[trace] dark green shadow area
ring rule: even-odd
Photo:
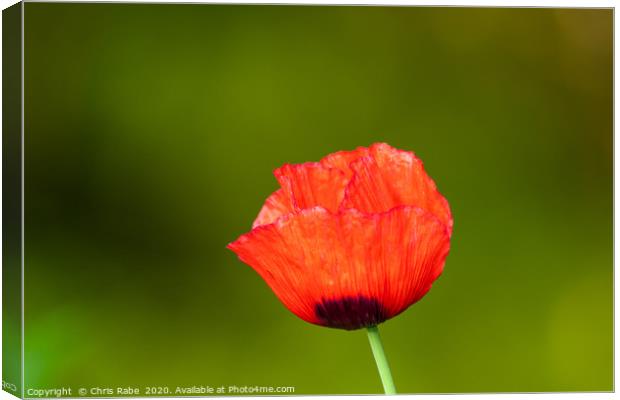
[[[2,151],[2,283],[2,370],[3,390],[16,396],[22,396],[22,235],[22,80],[22,4],[18,3],[2,11]]]

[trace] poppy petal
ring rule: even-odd
[[[315,206],[320,206],[335,213],[338,209],[344,196],[344,191],[348,180],[343,172],[337,169],[324,167],[319,163],[306,163],[302,164],[287,164],[275,170],[274,173],[282,188],[290,198],[295,210],[301,210],[311,208]]]
[[[345,199],[342,204],[343,208],[354,208],[367,213],[385,212],[396,206],[406,205],[419,207],[433,214],[443,223],[451,235],[453,222],[448,202],[438,191],[434,182],[426,173],[422,162],[413,153],[396,149],[384,143],[373,144],[369,149],[369,155],[358,159],[350,164],[354,174],[346,189]]]
[[[346,329],[354,329],[377,324],[399,313],[418,300],[429,290],[433,281],[441,274],[449,248],[449,237],[445,226],[431,214],[418,207],[403,206],[378,214],[367,214],[351,209],[334,214],[320,206],[287,215],[272,224],[259,226],[228,246],[241,260],[254,268],[263,278],[286,307],[301,318],[315,324]]]
[[[253,223],[252,228],[262,225],[273,223],[280,217],[293,211],[293,207],[290,199],[284,190],[278,189],[268,197],[258,215]]]
[[[351,163],[362,157],[367,156],[369,153],[368,148],[360,147],[356,149],[351,151],[339,151],[328,155],[322,159],[321,158],[320,164],[328,168],[334,168],[338,169],[344,173],[349,180],[352,177],[354,173],[350,166]]]

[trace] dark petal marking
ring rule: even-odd
[[[323,299],[322,302],[315,305],[315,312],[320,324],[329,327],[350,330],[358,329],[379,324],[387,319],[387,313],[381,303],[377,299],[361,296],[351,296],[335,299]]]

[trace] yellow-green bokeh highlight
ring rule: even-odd
[[[362,7],[69,4],[27,3],[25,32],[26,142],[25,168],[26,262],[25,378],[27,387],[54,387],[220,385],[296,386],[297,394],[378,393],[382,390],[365,333],[326,329],[306,324],[283,308],[262,280],[224,247],[249,228],[265,197],[277,187],[271,170],[284,163],[316,160],[331,152],[381,141],[417,152],[451,205],[455,221],[452,249],[443,274],[427,297],[403,314],[381,326],[385,346],[399,392],[612,391],[612,10]]]

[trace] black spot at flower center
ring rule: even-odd
[[[361,296],[351,296],[335,299],[323,300],[315,305],[315,313],[321,325],[340,329],[353,330],[379,324],[387,319],[387,313],[385,309],[377,299],[359,295]]]

